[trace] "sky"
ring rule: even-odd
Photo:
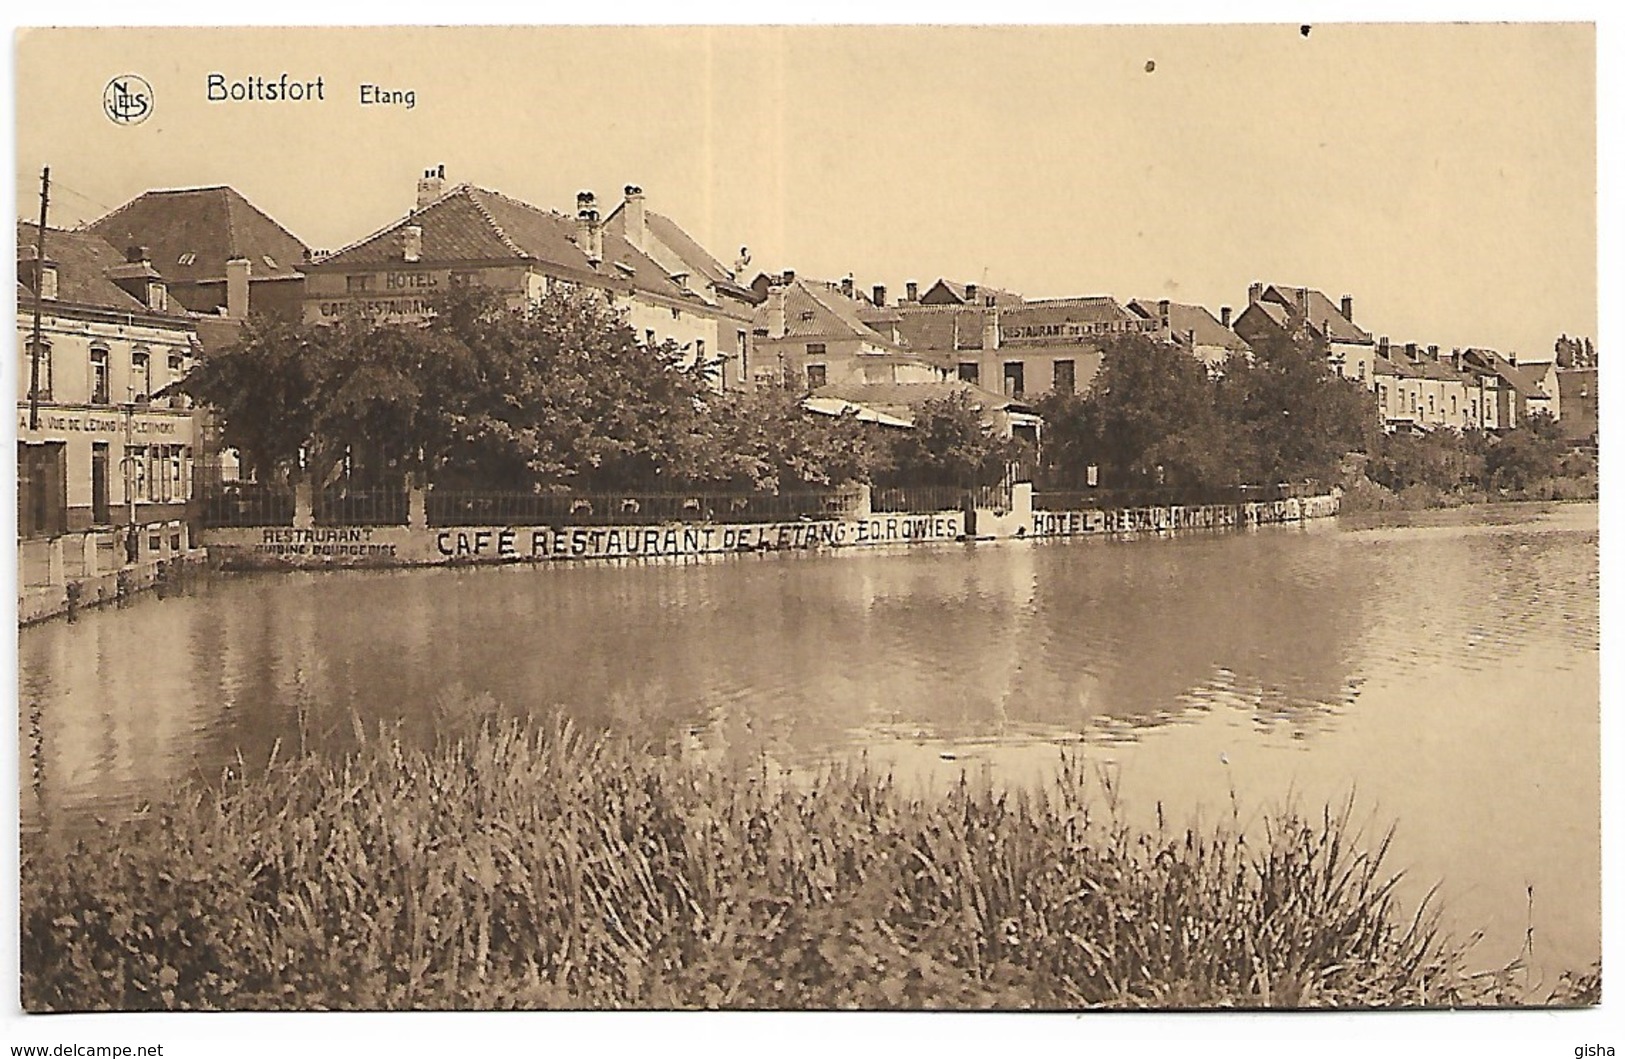
[[[443,163],[450,182],[472,182],[548,208],[572,212],[577,190],[594,190],[606,214],[631,182],[728,265],[748,245],[751,267],[889,287],[946,276],[1040,296],[1099,294],[1243,306],[1252,280],[1353,295],[1356,322],[1399,343],[1482,346],[1546,357],[1559,333],[1597,335],[1596,32],[1590,24],[1364,25],[1243,26],[304,28],[21,30],[16,40],[16,200],[20,217],[35,217],[40,167],[52,167],[54,224],[89,221],[148,189],[229,183],[312,247],[336,249],[387,225],[410,208],[420,171]],[[208,102],[207,77],[277,76],[324,79],[322,103]],[[110,78],[137,72],[154,88],[153,115],[136,126],[110,122],[100,104]],[[414,91],[414,107],[360,104],[362,83]]]

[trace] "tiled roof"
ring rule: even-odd
[[[1035,300],[1024,302],[1020,307],[1004,313],[1000,319],[1012,321],[1019,320],[1037,322],[1083,322],[1087,323],[1140,322],[1139,315],[1131,312],[1110,296],[1080,296],[1073,297]]]
[[[773,334],[769,338],[856,338],[886,349],[897,349],[896,345],[866,324],[862,318],[864,308],[855,300],[844,295],[832,284],[798,277],[790,283],[784,293],[785,336]],[[755,313],[756,327],[766,327],[770,314],[771,296],[769,302],[757,307]]]
[[[1180,337],[1194,331],[1194,344],[1204,346],[1215,346],[1238,352],[1247,352],[1251,347],[1239,335],[1224,325],[1203,306],[1178,303],[1169,301],[1170,328]],[[1159,299],[1135,299],[1129,306],[1146,319],[1160,324]]]
[[[1526,399],[1546,399],[1548,395],[1537,385],[1535,379],[1513,365],[1496,351],[1480,348],[1470,348],[1464,351],[1464,357],[1477,362],[1494,373],[1514,389],[1518,394]]]
[[[125,264],[125,255],[103,239],[87,231],[70,231],[46,227],[45,257],[57,265],[58,293],[56,303],[117,311],[184,318],[187,314],[179,304],[172,302],[166,310],[155,311],[117,285],[110,277],[110,271]],[[39,226],[33,222],[20,221],[17,225],[17,243],[19,251],[19,313],[32,304],[33,291],[23,265],[24,257],[31,263]]]
[[[1342,315],[1341,309],[1319,290],[1307,287],[1307,313],[1310,324],[1329,340],[1347,343],[1372,344],[1372,336]],[[1267,301],[1273,300],[1290,307],[1295,311],[1300,310],[1297,294],[1298,288],[1281,285],[1269,285],[1262,296]]]
[[[176,283],[224,280],[227,260],[246,257],[252,264],[253,279],[297,278],[309,248],[230,186],[200,188],[149,191],[88,226],[88,230],[120,250],[133,245],[148,246],[154,266],[168,280]]]
[[[944,292],[960,304],[968,304],[968,284],[941,278],[921,296],[922,303],[928,298],[940,298]],[[988,297],[994,298],[995,304],[1002,306],[1021,304],[1024,300],[1020,294],[977,284],[976,303],[984,306]]]
[[[532,261],[583,276],[596,276],[611,286],[622,286],[679,299],[698,297],[679,286],[651,259],[614,232],[604,231],[603,262],[595,269],[576,242],[576,222],[556,212],[544,210],[497,192],[463,183],[431,203],[325,259],[320,268],[375,266],[400,263],[402,230],[410,224],[422,228],[422,261],[430,262]]]

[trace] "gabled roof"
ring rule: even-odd
[[[862,317],[864,305],[842,294],[835,284],[796,277],[784,290],[784,335],[770,334],[769,339],[802,338],[858,339],[882,348],[896,350],[898,346],[866,324]],[[767,326],[772,294],[768,302],[756,308],[755,321],[757,328]]]
[[[88,230],[119,249],[135,245],[148,246],[154,264],[170,283],[224,281],[227,260],[244,257],[252,263],[251,279],[291,279],[300,276],[309,249],[299,239],[229,186],[148,191],[88,226]]]
[[[1308,322],[1315,330],[1330,341],[1363,344],[1371,344],[1373,340],[1371,335],[1343,315],[1339,307],[1320,291],[1313,288],[1298,288],[1281,285],[1268,285],[1262,296],[1265,301],[1275,301],[1299,313],[1303,308],[1298,301],[1298,290],[1305,290]]]
[[[339,269],[400,264],[402,231],[410,224],[422,228],[422,262],[534,262],[584,277],[595,276],[608,285],[620,286],[673,298],[698,298],[671,279],[651,258],[634,248],[622,235],[606,230],[603,234],[603,261],[595,268],[576,241],[576,222],[558,213],[542,209],[488,189],[463,183],[430,203],[321,261],[320,269]]]
[[[645,209],[645,224],[650,235],[662,244],[685,265],[689,275],[705,280],[730,293],[751,300],[755,300],[755,293],[750,287],[743,285],[733,273],[674,221],[664,215]],[[623,199],[604,221],[605,233],[624,239],[625,229],[625,203]]]
[[[1544,371],[1532,376],[1522,371],[1496,351],[1475,347],[1464,350],[1464,359],[1474,361],[1494,373],[1525,399],[1543,400],[1549,397],[1537,383],[1537,379],[1544,376]]]
[[[1194,345],[1220,347],[1237,352],[1245,352],[1251,349],[1250,345],[1232,330],[1226,327],[1203,306],[1179,303],[1169,301],[1169,326],[1175,334],[1182,337],[1194,331]],[[1146,319],[1160,324],[1159,299],[1137,299],[1130,302],[1130,308]]]
[[[51,304],[79,306],[128,313],[185,318],[186,310],[174,301],[164,310],[153,310],[142,300],[131,295],[113,281],[110,273],[126,264],[125,255],[103,239],[87,231],[70,231],[48,227],[46,231],[45,257],[57,265],[57,299]],[[18,283],[19,313],[31,305],[34,292],[31,286],[33,251],[37,243],[38,225],[32,222],[19,221],[16,226],[19,255]]]
[[[970,284],[940,278],[937,282],[920,297],[921,304],[969,304],[968,289]],[[1018,305],[1024,301],[1021,295],[1008,291],[976,284],[976,304],[985,306],[987,297],[992,297],[996,305]]]

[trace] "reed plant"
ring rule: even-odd
[[[566,720],[509,716],[487,705],[447,724],[432,745],[415,746],[396,732],[358,730],[355,748],[333,759],[310,752],[231,772],[139,817],[79,836],[24,835],[21,875],[23,1005],[33,1011],[160,1009],[847,1008],[1003,1008],[1007,1009],[1446,1006],[1506,1000],[1505,988],[1465,973],[1464,949],[1442,937],[1433,903],[1402,909],[1384,862],[1386,836],[1365,849],[1347,805],[1308,816],[1288,812],[1245,830],[1234,819],[1201,829],[1135,830],[1077,758],[1063,758],[1055,783],[1031,790],[1002,790],[964,780],[941,793],[916,798],[861,762],[788,779],[776,770],[693,763],[622,736],[586,732]]]

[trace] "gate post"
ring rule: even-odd
[[[309,476],[302,476],[294,482],[294,504],[293,527],[297,529],[310,529],[314,527],[313,501],[313,487]]]

